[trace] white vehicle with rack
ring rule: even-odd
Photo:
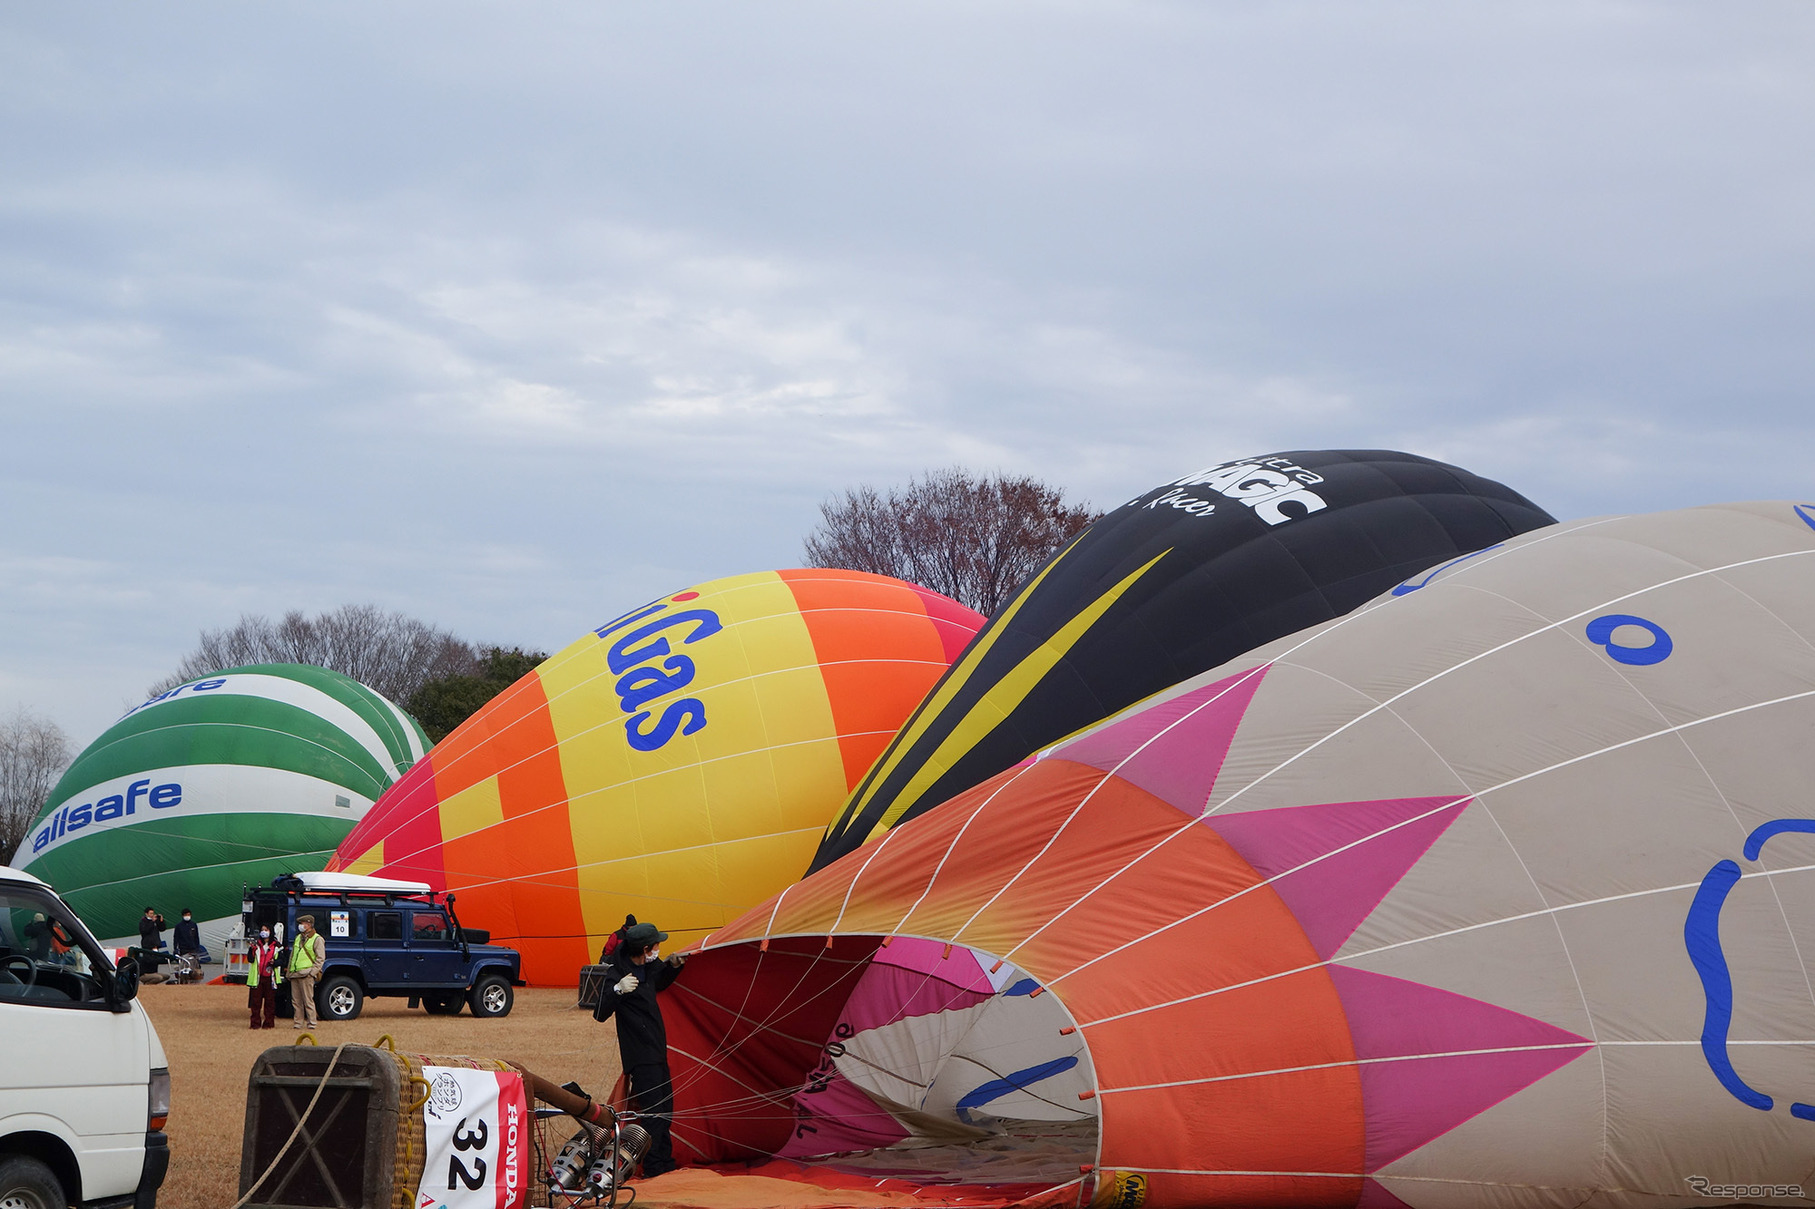
[[[137,1002],[137,969],[128,961],[118,970],[90,933],[48,885],[29,874],[0,865],[0,1071],[0,1205],[12,1209],[125,1209],[152,1209],[168,1168],[169,1150],[163,1129],[169,1112],[169,1075],[164,1050],[144,1008]]]

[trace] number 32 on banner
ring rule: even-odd
[[[526,1204],[530,1165],[527,1097],[520,1076],[508,1072],[424,1065],[423,1076],[431,1089],[422,1106],[426,1156],[417,1192],[416,1209],[522,1209]]]
[[[470,1190],[477,1190],[484,1185],[487,1172],[486,1144],[490,1134],[485,1120],[478,1120],[476,1129],[463,1133],[468,1122],[463,1117],[456,1125],[451,1141],[456,1151],[474,1150],[479,1153],[468,1156],[475,1167],[469,1172],[460,1154],[449,1155],[447,1189],[454,1192],[462,1182]]]

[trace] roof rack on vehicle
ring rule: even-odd
[[[304,892],[325,894],[424,895],[431,893],[431,888],[427,883],[404,881],[341,873],[315,871],[297,873],[292,876]]]

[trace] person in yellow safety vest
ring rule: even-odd
[[[297,918],[298,935],[292,945],[285,978],[291,985],[294,1029],[313,1028],[318,1026],[315,998],[315,986],[325,964],[325,942],[315,930],[314,916],[305,914]]]

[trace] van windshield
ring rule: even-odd
[[[105,999],[106,960],[63,904],[50,894],[34,886],[0,885],[0,1001],[26,1001],[51,1004],[98,1002]]]

